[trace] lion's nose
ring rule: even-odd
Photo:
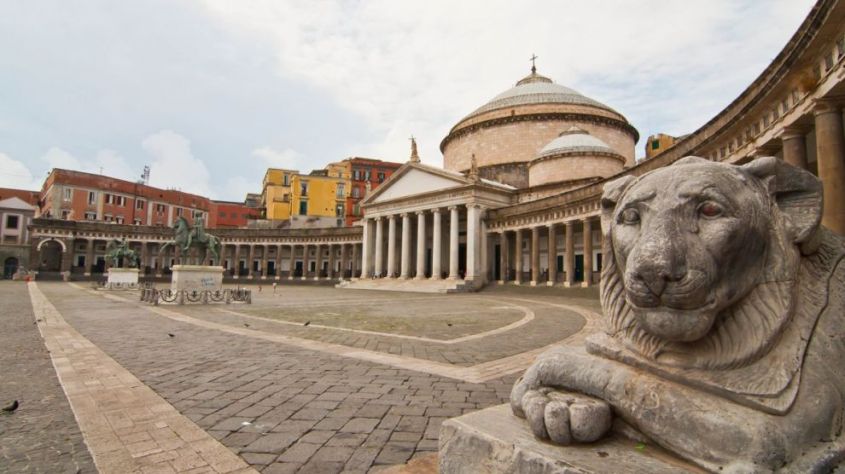
[[[648,288],[651,293],[658,297],[662,295],[665,290],[668,283],[682,280],[686,272],[684,268],[679,267],[672,269],[662,269],[651,267],[646,267],[634,272],[632,276]]]

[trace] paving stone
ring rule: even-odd
[[[335,435],[334,431],[315,430],[309,432],[300,438],[302,442],[317,444],[323,444]]]
[[[278,461],[304,464],[321,446],[320,444],[307,443],[299,441],[279,456]]]
[[[280,453],[297,440],[299,436],[295,433],[270,433],[259,437],[253,442],[243,448],[242,451],[246,452],[267,453]]]
[[[378,418],[353,418],[342,427],[339,431],[354,433],[369,433],[373,431],[380,421]]]
[[[302,465],[297,463],[277,462],[267,466],[267,467],[262,470],[262,474],[292,474],[297,473]]]
[[[352,433],[340,432],[335,434],[324,444],[328,446],[359,447],[368,437],[368,435],[363,433]]]
[[[414,452],[417,443],[403,442],[387,442],[381,450],[373,463],[382,465],[387,464],[401,464],[406,462]]]

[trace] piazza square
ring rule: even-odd
[[[439,122],[405,117],[428,98],[410,97],[403,106],[383,83],[366,107],[353,100],[362,84],[349,84],[347,109],[361,106],[353,120],[326,101],[312,101],[328,127],[318,139],[303,131],[313,118],[287,96],[296,116],[276,115],[292,131],[261,139],[258,101],[242,91],[220,100],[255,108],[256,120],[235,133],[210,118],[193,129],[195,143],[168,127],[137,140],[146,156],[138,159],[114,129],[108,140],[75,123],[61,140],[100,140],[115,148],[90,149],[93,161],[53,145],[39,161],[5,154],[37,145],[36,120],[0,123],[0,259],[3,263],[0,400],[0,472],[89,473],[507,473],[838,472],[845,463],[845,338],[845,0],[819,0],[791,17],[793,28],[745,82],[682,134],[656,119],[654,109],[612,92],[620,78],[579,80],[577,90],[559,81],[561,57],[531,54],[516,76],[496,79],[510,86],[460,111],[425,102]],[[259,33],[299,7],[281,4],[238,8],[209,2],[167,18],[203,18],[231,43],[211,55],[214,61],[257,53]],[[366,141],[354,122],[390,102],[395,122],[379,146]],[[232,168],[217,161],[215,146],[234,147],[239,140],[253,149]],[[179,71],[201,70],[196,97],[214,80],[230,80],[189,61]],[[322,65],[341,77],[340,41]],[[303,75],[283,46],[276,60]],[[146,112],[114,125],[135,131]],[[178,103],[153,105],[161,121]],[[684,96],[691,108],[716,98]],[[292,90],[304,103],[319,89]],[[117,94],[138,107],[143,100],[124,90]],[[183,95],[198,111],[208,104]],[[249,115],[232,106],[233,122]],[[186,45],[198,32],[185,30]]]

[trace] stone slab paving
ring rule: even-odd
[[[24,283],[20,282],[2,281],[0,285],[0,301],[4,302],[0,315],[0,369],[0,405],[5,406],[18,399],[20,406],[13,414],[0,414],[0,473],[96,473],[93,461],[53,367],[50,357],[40,335]]]
[[[36,283],[28,283],[29,297],[46,346],[50,352],[59,378],[72,407],[98,470],[103,473],[172,473],[181,472],[245,473],[256,472],[246,463],[197,426],[68,324],[63,316],[43,294]]]
[[[448,418],[506,401],[516,374],[477,384],[394,367],[194,325],[163,317],[146,307],[102,296],[61,283],[39,285],[70,324],[188,417],[261,472],[366,472],[436,451],[440,423]]]

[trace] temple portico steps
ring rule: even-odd
[[[342,281],[335,288],[366,290],[395,291],[429,293],[459,293],[476,291],[472,284],[463,280],[438,280],[424,279],[420,280],[410,279],[386,278],[378,279],[360,279],[349,281]]]

